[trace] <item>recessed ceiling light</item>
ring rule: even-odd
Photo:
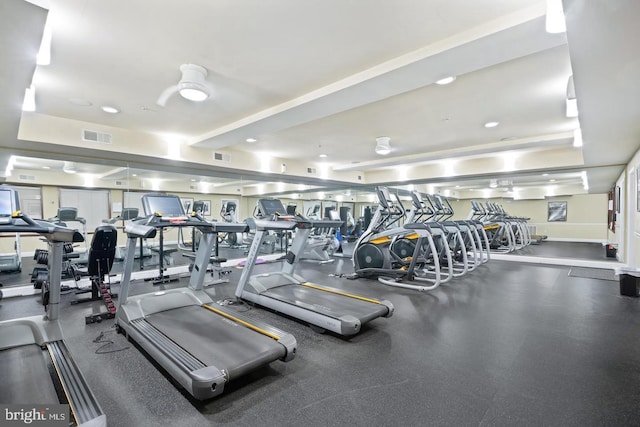
[[[556,182],[556,179],[550,179],[549,182]]]
[[[546,173],[543,173],[542,176],[547,176],[550,174]]]
[[[101,108],[104,112],[112,114],[116,114],[120,112],[119,111],[117,108],[110,106],[102,106]]]
[[[320,158],[324,158],[328,157],[327,154],[320,154],[319,156]]]
[[[193,178],[192,177],[191,182],[196,182],[197,180]]]
[[[449,76],[447,77],[446,77],[436,81],[435,83],[439,85],[446,85],[451,83],[456,80],[456,76]]]
[[[42,169],[50,169],[50,167],[48,166],[42,166]]]
[[[244,141],[251,143],[257,142],[257,139],[255,138],[248,138]]]
[[[499,122],[495,121],[489,121],[491,122],[486,122],[484,125],[485,128],[493,128],[499,125]]]
[[[132,174],[133,177],[137,177],[137,174]]]

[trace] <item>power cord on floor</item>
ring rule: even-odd
[[[103,345],[98,348],[95,352],[95,354],[106,354],[118,352],[126,350],[130,348],[129,346],[117,349],[107,350],[102,350],[107,347],[114,344],[114,341],[105,338],[106,333],[114,333],[117,331],[103,331],[92,341],[95,343],[102,343]]]

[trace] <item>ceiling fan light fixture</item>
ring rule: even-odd
[[[206,79],[207,75],[207,71],[204,67],[194,64],[181,64],[180,69],[182,75],[180,80],[177,85],[171,86],[164,90],[156,102],[159,106],[165,106],[169,98],[178,92],[185,99],[196,102],[201,102],[207,99],[210,95],[211,90],[208,85]]]
[[[209,95],[206,91],[194,84],[190,83],[184,84],[180,83],[181,88],[179,92],[182,97],[188,100],[196,102],[201,102],[207,99]]]
[[[179,67],[182,73],[182,77],[178,85],[180,95],[186,99],[197,102],[205,101],[209,97],[209,93],[206,87],[207,70],[203,67],[195,64],[184,64]]]
[[[390,137],[383,136],[385,137],[378,137],[376,138],[376,142],[375,153],[381,155],[387,155],[391,152],[390,143]]]

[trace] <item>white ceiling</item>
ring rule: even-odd
[[[126,7],[113,1],[51,0],[49,18],[53,26],[52,63],[36,68],[31,59],[41,36],[45,16],[40,9],[22,0],[3,0],[0,4],[0,38],[16,42],[2,44],[0,55],[0,122],[4,140],[0,159],[17,153],[19,168],[59,167],[65,159],[97,172],[88,159],[97,159],[106,175],[130,160],[125,153],[70,149],[36,141],[18,141],[17,132],[23,91],[32,77],[37,90],[37,114],[156,135],[177,134],[199,149],[231,148],[249,153],[262,152],[289,162],[318,163],[320,153],[335,171],[359,171],[369,176],[367,183],[394,183],[383,171],[390,166],[418,166],[449,159],[467,159],[514,151],[531,160],[531,171],[488,168],[480,172],[461,166],[454,176],[434,177],[415,167],[411,180],[461,188],[486,188],[491,179],[509,180],[523,186],[540,185],[550,179],[574,181],[583,169],[588,172],[590,192],[607,192],[640,145],[639,64],[640,2],[629,0],[610,2],[564,0],[568,32],[554,36],[544,31],[545,0],[396,0],[237,1],[183,0],[128,0]],[[180,79],[179,66],[187,62],[206,67],[213,96],[199,104],[175,96],[163,108],[155,103],[160,93]],[[548,147],[571,147],[570,132],[578,126],[578,120],[566,118],[564,112],[567,79],[573,72],[585,145],[563,164],[554,164],[543,178]],[[206,168],[186,164],[173,168],[149,155],[145,168],[155,164],[160,172],[180,172],[174,179],[206,179]],[[391,136],[392,153],[385,158],[373,153],[376,136]],[[458,78],[447,87],[432,83],[450,74]],[[103,104],[119,108],[120,114],[111,115],[99,110]],[[501,124],[488,130],[482,125],[493,119]],[[27,159],[38,157],[54,163],[44,165]],[[91,106],[78,106],[72,99],[86,100]],[[259,139],[257,143],[245,143],[247,136]],[[242,171],[230,171],[227,180]],[[211,168],[212,177],[221,168]]]

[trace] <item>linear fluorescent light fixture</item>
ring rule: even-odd
[[[573,75],[571,75],[568,80],[567,86],[566,97],[566,117],[577,117],[578,113],[577,98],[576,98],[574,82]]]
[[[74,174],[77,172],[76,167],[74,162],[66,161],[64,161],[63,166],[63,172],[70,174]]]
[[[33,84],[30,87],[25,90],[25,94],[22,107],[22,111],[33,112],[36,110],[35,97],[35,88]]]
[[[563,9],[562,0],[547,0],[547,11],[546,15],[545,28],[548,33],[561,33],[566,32],[566,26],[565,17]]]
[[[36,61],[37,65],[49,65],[51,61],[51,53],[52,31],[52,27],[51,22],[50,15],[48,15],[46,20],[42,39],[38,54],[37,53]]]
[[[581,128],[578,128],[574,130],[574,135],[573,146],[576,147],[582,147],[583,145],[582,133]]]

